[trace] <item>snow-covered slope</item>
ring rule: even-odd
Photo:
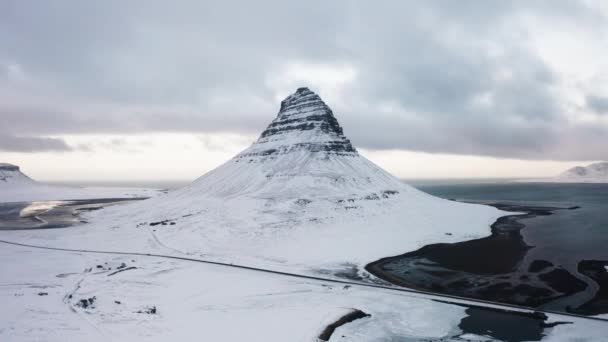
[[[400,190],[414,191],[360,155],[343,133],[342,129],[328,106],[315,94],[306,88],[300,88],[297,92],[283,101],[278,115],[254,144],[223,165],[201,177],[189,186],[173,194],[170,198],[200,198],[201,196],[213,198],[239,198],[244,197],[258,199],[267,209],[285,201],[296,201],[297,208],[314,207],[316,201],[322,201],[324,206],[334,206],[339,203],[344,207],[361,200],[375,200],[386,199],[399,193]]]
[[[159,194],[158,190],[152,189],[118,188],[80,188],[61,186],[53,186],[39,183],[30,178],[23,173],[18,166],[6,163],[0,163],[0,203],[5,202],[20,202],[50,200],[68,200],[85,199],[108,198],[132,198],[151,197]]]
[[[585,167],[581,166],[577,166],[570,169],[557,176],[555,179],[556,181],[571,182],[580,182],[599,183],[603,183],[608,182],[608,162],[599,162],[597,163],[591,164]]]
[[[433,242],[449,242],[488,235],[490,225],[502,213],[490,207],[457,203],[436,198],[408,186],[359,154],[346,137],[331,110],[316,94],[306,88],[301,88],[284,100],[277,116],[254,144],[224,164],[202,176],[187,187],[144,202],[103,210],[86,218],[103,231],[104,227],[116,227],[113,233],[127,234],[132,248],[149,240],[135,237],[149,232],[157,244],[178,253],[199,254],[226,261],[284,268],[293,271],[296,264],[311,269],[362,266],[379,258],[403,253]],[[88,228],[89,234],[97,230]]]
[[[35,184],[33,180],[21,172],[19,167],[15,165],[6,163],[0,163],[0,186],[6,187],[11,186],[17,187],[22,186],[31,186]]]

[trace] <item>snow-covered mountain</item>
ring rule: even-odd
[[[11,186],[26,186],[31,185],[36,183],[33,180],[21,172],[19,167],[15,165],[6,163],[0,163],[0,188]]]
[[[307,88],[299,88],[296,92],[285,99],[277,116],[263,132],[256,142],[223,165],[199,178],[191,185],[174,194],[174,197],[197,197],[202,196],[223,198],[244,197],[255,198],[263,201],[265,208],[279,203],[296,205],[293,209],[299,211],[314,205],[320,200],[324,202],[324,206],[352,207],[362,200],[384,200],[400,192],[413,190],[360,155],[345,136],[341,127],[329,107],[314,93]]]
[[[48,185],[37,182],[26,175],[21,171],[19,166],[6,163],[0,163],[0,203],[7,202],[27,202],[32,201],[55,200],[97,199],[100,198],[125,198],[148,197],[154,196],[158,194],[158,190],[150,189],[118,188],[79,188],[73,187]]]
[[[271,264],[293,270],[295,264],[304,265],[308,268],[352,264],[360,266],[377,259],[415,249],[427,243],[460,240],[473,236],[484,236],[490,233],[490,225],[501,213],[490,207],[458,203],[440,199],[412,188],[359,154],[347,138],[332,111],[318,96],[307,88],[300,88],[282,102],[278,115],[251,146],[223,164],[183,188],[147,201],[91,213],[87,220],[102,227],[111,226],[126,234],[140,234],[148,230],[153,236],[153,241],[172,251],[189,254],[205,253],[205,257],[267,267]],[[128,237],[142,243],[149,239]],[[141,228],[133,233],[134,226]]]
[[[581,166],[577,166],[570,169],[557,176],[555,179],[558,181],[571,182],[582,182],[599,183],[608,182],[608,162],[597,162],[589,165],[585,167]]]

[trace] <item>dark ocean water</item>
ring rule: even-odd
[[[608,184],[562,184],[540,183],[520,183],[504,181],[415,181],[409,183],[421,190],[439,197],[463,201],[498,202],[525,206],[568,207],[579,206],[577,210],[554,210],[552,215],[529,218],[521,221],[525,226],[520,232],[526,245],[531,247],[518,262],[519,266],[511,272],[509,283],[525,274],[530,275],[529,268],[532,262],[539,260],[547,261],[554,265],[554,269],[563,269],[588,285],[586,290],[543,304],[542,307],[559,310],[568,310],[579,306],[592,299],[598,292],[606,275],[600,263],[594,270],[581,271],[581,260],[599,260],[608,266]],[[410,268],[401,275],[414,284],[420,285],[419,278],[422,273],[415,270],[416,260],[404,258],[403,260],[393,263],[393,267]],[[599,305],[596,297],[593,313],[602,313],[608,310],[605,304]],[[492,263],[492,254],[480,256]],[[598,276],[600,280],[590,278],[589,274]],[[508,279],[509,273],[502,278]]]
[[[539,254],[550,254],[555,261],[567,265],[576,265],[580,259],[608,259],[608,184],[562,184],[540,183],[515,183],[511,182],[491,183],[458,183],[448,184],[444,183],[417,183],[411,184],[423,191],[439,197],[450,199],[480,201],[493,201],[526,205],[565,207],[580,206],[578,210],[556,211],[553,215],[534,218],[526,221],[527,228],[522,230],[525,241],[530,245],[535,246],[527,255],[532,256]]]

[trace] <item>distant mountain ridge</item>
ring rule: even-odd
[[[56,186],[44,184],[36,181],[24,174],[21,170],[19,166],[7,163],[0,163],[0,203],[9,202],[23,202],[53,200],[74,200],[87,199],[110,198],[132,198],[151,197],[157,195],[159,191],[152,189],[112,188],[82,188],[63,186]]]
[[[13,184],[36,184],[33,180],[21,172],[19,166],[7,163],[0,163],[0,189],[3,187],[2,182],[4,185]]]
[[[555,178],[557,181],[572,182],[608,182],[608,162],[599,162],[584,166],[577,166],[570,169],[562,173]]]

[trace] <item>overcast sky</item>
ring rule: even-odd
[[[309,1],[156,1],[0,0],[0,161],[19,164],[39,179],[186,179],[196,177],[250,144],[277,113],[280,100],[300,86],[309,86],[333,108],[347,135],[368,157],[402,177],[428,177],[543,176],[579,163],[608,159],[608,7],[604,1]]]

